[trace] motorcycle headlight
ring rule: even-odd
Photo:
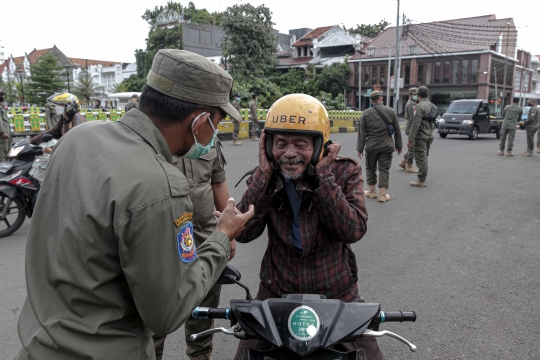
[[[0,182],[1,181],[7,182],[19,176],[22,172],[22,170],[21,170],[17,172],[9,175],[2,178],[0,178]]]
[[[8,157],[15,157],[23,150],[25,146],[21,146],[19,147],[15,147],[11,148],[8,154]]]
[[[473,124],[473,120],[464,120],[462,123],[462,124],[469,125]]]

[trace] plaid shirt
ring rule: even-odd
[[[320,170],[318,186],[310,188],[309,184],[301,180],[295,190],[304,192],[299,214],[302,245],[302,255],[296,252],[293,245],[292,230],[292,221],[293,213],[282,180],[279,176],[273,175],[266,194],[262,193],[266,179],[264,172],[257,167],[252,176],[246,181],[248,186],[238,206],[239,211],[245,212],[250,204],[255,205],[255,216],[246,223],[245,229],[236,240],[242,243],[247,243],[259,237],[267,224],[269,243],[261,264],[258,298],[263,299],[280,297],[285,294],[299,293],[324,295],[328,298],[351,302],[358,296],[356,259],[350,245],[360,240],[366,232],[368,219],[363,190],[363,180],[360,167],[355,160],[345,157],[339,157],[333,164]]]

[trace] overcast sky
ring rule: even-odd
[[[111,0],[73,1],[57,0],[3,0],[0,9],[0,43],[7,59],[8,55],[21,56],[36,49],[51,48],[54,44],[69,57],[125,62],[135,62],[134,49],[144,48],[149,26],[141,17],[147,8],[166,4],[166,0],[141,1]],[[268,0],[264,1],[250,0],[251,4],[257,6],[263,4],[271,9],[276,29],[284,33],[296,28],[311,28],[340,24],[350,27],[360,24],[375,23],[385,19],[395,25],[397,12],[397,0],[379,0],[375,2],[352,0],[309,1],[299,0]],[[513,17],[518,30],[518,46],[540,56],[540,0],[491,1],[459,0],[429,2],[408,0],[401,0],[400,13],[404,13],[414,22],[429,22],[492,14],[499,18]],[[225,10],[227,6],[243,2],[236,0],[193,0],[197,9],[204,8],[211,12]],[[190,1],[182,1],[183,6]]]

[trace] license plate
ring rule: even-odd
[[[0,162],[0,173],[6,174],[13,166],[11,163],[7,162]]]
[[[457,130],[455,129],[446,129],[446,133],[452,133],[450,134],[457,133]]]

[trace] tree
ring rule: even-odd
[[[93,78],[87,73],[84,70],[80,75],[74,87],[73,92],[79,99],[81,103],[89,104],[91,97],[99,96],[103,94],[103,87],[98,84],[94,82]]]
[[[17,97],[15,87],[15,82],[12,77],[11,79],[10,77],[10,81],[4,81],[1,76],[0,79],[0,87],[5,93],[5,102],[10,106],[15,102],[17,101]]]
[[[368,37],[373,38],[380,34],[385,29],[391,24],[384,19],[377,24],[363,24],[359,25],[358,24],[356,28],[350,28],[348,31],[351,33],[357,33],[364,36]]]
[[[314,81],[316,81],[318,90],[330,93],[332,97],[336,97],[340,94],[343,94],[344,89],[348,89],[348,76],[352,73],[347,63],[348,61],[347,57],[343,63],[334,63],[329,66],[324,66],[322,72],[316,76]]]
[[[64,70],[63,67],[58,65],[55,57],[48,54],[43,56],[34,64],[30,65],[30,75],[27,83],[25,83],[25,96],[27,102],[40,105],[44,105],[48,96],[65,88],[65,82],[59,79],[59,74]]]
[[[285,95],[296,93],[307,93],[307,87],[306,70],[302,69],[298,69],[290,68],[286,73],[282,73],[277,75],[273,78],[273,82],[281,88],[281,92]]]
[[[109,92],[113,94],[118,93],[127,92],[126,84],[123,81],[122,83],[116,84],[109,88]]]
[[[225,31],[222,46],[224,58],[230,63],[232,71],[236,76],[247,77],[258,77],[271,72],[274,68],[277,61],[276,53],[277,45],[277,39],[273,29],[272,14],[269,8],[263,6],[255,7],[249,4],[242,4],[228,7],[223,16],[222,25]]]
[[[146,78],[141,78],[134,74],[127,79],[122,82],[122,84],[125,88],[125,92],[141,92],[143,87],[146,83]]]

